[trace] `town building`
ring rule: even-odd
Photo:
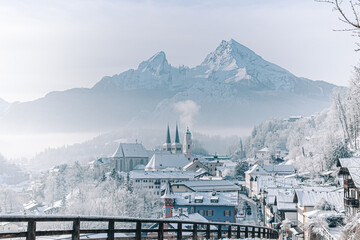
[[[164,218],[171,218],[174,212],[179,212],[198,213],[205,218],[210,221],[217,222],[236,222],[236,209],[238,205],[238,201],[235,193],[204,192],[197,192],[175,193],[172,190],[171,184],[167,182],[166,188],[164,194],[161,198],[163,199],[164,203],[164,215],[163,213]]]
[[[338,212],[343,211],[344,209],[343,192],[338,190],[333,187],[319,187],[315,188],[308,188],[295,190],[295,194],[294,197],[293,202],[297,204],[297,226],[303,230],[306,223],[306,217],[304,214],[311,211],[315,209],[315,207],[325,201],[330,204],[333,205]]]
[[[338,167],[340,167],[339,176],[343,178],[344,198],[345,210],[348,215],[353,215],[359,212],[360,204],[359,206],[360,192],[360,158],[340,158],[337,164]]]
[[[198,158],[193,158],[195,159],[191,160],[188,164],[183,167],[183,170],[186,171],[192,171],[196,172],[200,170],[205,170],[203,171],[209,172],[209,168],[204,164],[200,161],[199,160]]]
[[[267,165],[272,163],[273,153],[268,149],[270,148],[265,147],[257,151],[256,152],[256,157],[259,161],[261,164],[261,165],[265,164]]]
[[[111,171],[110,166],[111,158],[107,157],[103,157],[96,160],[89,162],[89,167],[93,172],[93,174],[94,178],[98,178],[104,174],[105,173]]]
[[[182,154],[183,152],[183,146],[180,142],[179,134],[178,129],[178,125],[176,125],[175,139],[175,143],[171,143],[170,131],[169,124],[167,128],[166,140],[163,146],[162,150],[173,154]],[[190,135],[190,141],[189,145],[190,155],[191,157],[191,133]],[[187,132],[185,135],[185,139],[184,144],[187,144],[187,137],[186,139]],[[186,152],[184,148],[184,154],[186,154],[187,150]],[[186,131],[189,132],[189,131],[190,130]]]
[[[283,176],[290,175],[295,173],[295,170],[293,165],[263,165],[255,164],[255,165],[251,167],[248,171],[245,172],[245,181],[247,192],[249,197],[257,197],[260,188],[258,186],[258,181],[259,177],[266,176]]]
[[[110,165],[111,169],[114,169],[118,171],[128,172],[132,170],[138,165],[145,165],[148,163],[149,159],[149,155],[147,151],[141,143],[120,143],[119,146],[113,155],[111,159],[111,163]]]
[[[188,160],[190,161],[192,158],[192,142],[191,131],[190,133],[189,129],[188,127],[184,137],[184,147],[183,152]]]
[[[132,183],[133,188],[146,190],[154,195],[161,195],[162,185],[164,189],[167,182],[175,182],[193,180],[196,174],[196,173],[189,171],[135,171],[137,170],[129,172],[129,178]]]

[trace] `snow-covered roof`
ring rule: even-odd
[[[299,188],[300,180],[293,178],[286,178],[283,176],[258,176],[257,178],[256,191],[259,195],[262,191],[267,191],[269,196],[270,195],[277,195],[279,191],[283,191],[285,190]]]
[[[352,179],[356,187],[356,188],[360,188],[360,158],[340,158],[339,160],[342,168],[347,168]]]
[[[210,192],[194,192],[190,193],[173,193],[176,197],[174,202],[178,205],[200,205],[207,206],[211,205],[216,206],[237,206],[238,204],[238,200],[237,193],[232,192],[222,193],[216,193],[216,195],[212,195],[214,194]],[[218,201],[211,201],[211,198],[215,196],[219,197],[218,198]],[[199,199],[199,197],[203,197],[201,202],[195,202],[195,199]]]
[[[277,209],[280,211],[293,210],[297,210],[297,206],[296,203],[286,202],[278,202],[277,205]]]
[[[157,153],[154,153],[154,154],[147,165],[146,166],[146,170],[158,170],[168,168],[176,168],[180,169],[187,165],[189,162],[186,158],[184,154],[173,154],[166,152],[161,152]]]
[[[164,194],[160,197],[163,199],[172,199],[176,198],[176,197],[173,192],[172,189],[170,182],[168,181],[166,185],[165,191]]]
[[[268,195],[266,198],[266,203],[270,205],[274,205],[275,203],[275,196],[271,195]]]
[[[113,157],[148,157],[148,154],[146,150],[142,144],[138,143],[120,143],[119,146],[113,155]]]
[[[341,167],[346,168],[360,168],[360,158],[352,157],[354,158],[339,158],[339,159],[341,166]]]
[[[188,180],[192,180],[196,174],[195,172],[189,171],[141,171],[135,170],[137,171],[130,171],[129,175],[130,179],[166,179],[170,180],[173,179]]]
[[[340,211],[344,209],[343,192],[339,191],[325,191],[321,192],[313,191],[300,190],[296,190],[296,194],[298,202],[301,206],[315,206],[321,203],[321,201],[325,201],[329,203],[330,204],[334,205],[337,210]]]
[[[295,172],[294,166],[292,165],[263,165],[262,167],[265,171],[270,172],[268,173],[274,172],[278,174],[291,174]]]
[[[240,187],[231,182],[227,180],[196,180],[192,181],[185,181],[172,184],[174,186],[180,185],[184,185],[189,188],[195,191],[195,192],[199,192],[220,191],[240,191],[241,189]]]
[[[257,164],[256,164],[245,173],[247,173],[255,175],[260,175],[269,174],[273,173],[283,175],[291,174],[295,173],[295,170],[293,165],[263,165],[261,166]]]
[[[269,153],[272,152],[268,149],[270,148],[265,147],[257,151],[259,153]]]
[[[89,162],[89,164],[96,165],[101,165],[105,164],[105,165],[110,163],[110,158],[105,157],[101,157],[103,158],[100,158],[96,160]]]

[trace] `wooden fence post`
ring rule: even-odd
[[[248,238],[249,236],[248,231],[248,227],[246,225],[245,230],[245,238]]]
[[[76,220],[74,220],[73,223],[73,227],[72,240],[80,240],[80,220],[78,219]]]
[[[221,239],[222,237],[222,225],[218,225],[218,239]]]
[[[177,226],[178,224],[177,233],[177,240],[181,240],[182,238],[182,223],[178,223]]]
[[[110,240],[114,240],[115,237],[114,234],[115,236],[114,231],[115,225],[114,220],[110,220],[108,224],[108,238],[106,239]]]
[[[142,229],[142,225],[141,221],[137,221],[136,224],[136,240],[141,240]]]
[[[210,227],[212,225],[208,224],[207,224],[206,231],[206,239],[210,239],[211,236]]]
[[[163,222],[159,222],[158,237],[159,240],[163,240],[164,238],[164,224]]]
[[[36,221],[32,220],[31,220],[29,221],[28,222],[27,231],[27,235],[26,240],[35,240],[36,238]]]
[[[252,238],[255,238],[255,227],[252,227]]]
[[[196,240],[197,238],[197,224],[195,224],[197,223],[193,224],[193,239]]]
[[[237,226],[237,231],[236,238],[239,239],[240,239],[241,235],[241,227],[239,226]]]
[[[228,225],[228,238],[231,238],[232,236],[232,230],[231,225]]]

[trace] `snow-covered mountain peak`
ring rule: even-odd
[[[147,60],[140,63],[138,69],[138,70],[143,72],[148,71],[156,75],[160,75],[165,73],[169,73],[171,71],[171,67],[168,63],[165,53],[162,51],[160,51],[153,56]]]
[[[219,71],[217,70],[227,71],[245,67],[248,63],[253,61],[257,59],[261,59],[261,57],[257,55],[251,50],[232,39],[228,41],[223,40],[218,47],[205,58],[201,65],[208,66],[211,70]]]

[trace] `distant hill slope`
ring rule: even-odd
[[[251,50],[235,41],[231,40],[221,42],[214,52],[210,53],[201,64],[193,68],[183,66],[176,68],[170,65],[167,60],[164,52],[159,52],[149,59],[140,63],[137,69],[132,69],[111,77],[105,77],[92,88],[72,89],[60,92],[51,92],[43,98],[30,102],[12,104],[2,115],[0,122],[0,130],[5,131],[106,131],[114,129],[140,126],[145,127],[163,126],[170,121],[180,121],[185,124],[197,123],[203,127],[218,127],[222,125],[249,127],[271,117],[284,117],[290,115],[308,115],[329,106],[329,97],[332,91],[337,86],[321,81],[314,81],[304,78],[297,77],[288,71],[276,65],[265,60]]]

